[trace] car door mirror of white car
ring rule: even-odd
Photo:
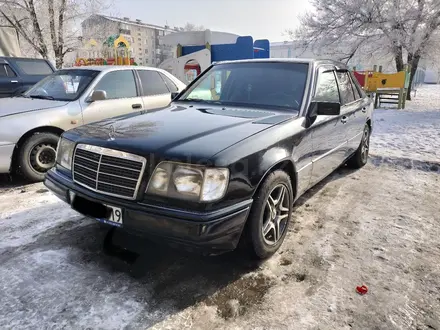
[[[105,100],[107,99],[107,95],[106,91],[100,90],[94,90],[88,100],[89,102],[93,102],[98,101]]]
[[[171,100],[174,100],[179,94],[179,92],[172,92],[171,95]]]

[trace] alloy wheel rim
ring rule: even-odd
[[[363,136],[362,141],[361,153],[362,161],[365,162],[367,161],[369,149],[369,129],[367,128],[365,128]]]
[[[262,228],[261,228],[263,239],[266,244],[271,246],[276,244],[282,238],[287,226],[287,222],[289,217],[290,201],[288,194],[290,194],[284,184],[280,184],[273,188],[266,201],[266,202],[263,214]]]

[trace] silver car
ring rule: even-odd
[[[0,173],[9,173],[17,170],[27,179],[31,181],[41,181],[44,177],[45,172],[53,166],[55,162],[57,142],[61,133],[75,127],[108,118],[167,106],[170,102],[172,93],[181,92],[186,86],[182,82],[166,71],[154,68],[132,66],[97,66],[66,69],[62,69],[45,78],[19,97],[0,99]]]

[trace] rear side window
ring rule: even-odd
[[[164,81],[161,77],[158,72],[151,70],[138,70],[139,75],[141,80],[143,91],[143,96],[148,96],[164,94],[170,93]]]
[[[14,71],[12,71],[12,70],[8,64],[0,64],[0,77],[16,77],[16,75]]]
[[[355,97],[353,92],[353,88],[347,71],[342,71],[344,72],[337,72],[337,77],[338,77],[341,96],[342,101],[342,105],[355,101]]]
[[[315,95],[314,100],[320,102],[334,102],[339,103],[340,101],[338,87],[334,72],[335,71],[323,71],[319,76]]]
[[[161,73],[159,73],[162,78],[165,82],[170,92],[177,92],[178,90],[178,89],[174,82],[169,78],[165,75]]]
[[[47,62],[43,61],[21,60],[15,60],[15,63],[25,74],[30,75],[48,75],[52,73],[53,71],[52,69]]]
[[[6,65],[2,65],[1,63],[0,68],[0,77],[8,77],[7,71],[6,69]]]
[[[356,99],[360,99],[364,97],[365,96],[363,91],[353,74],[353,73],[350,72],[350,76],[354,92]]]
[[[131,98],[137,96],[136,84],[135,82],[134,75],[132,70],[122,70],[120,71],[115,71],[107,73],[96,85],[95,90],[100,90],[105,91],[107,95],[107,99]]]

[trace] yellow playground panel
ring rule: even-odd
[[[404,109],[407,91],[409,84],[410,73],[407,67],[404,71],[402,71],[395,73],[382,73],[379,67],[379,71],[373,70],[368,70],[360,72],[354,70],[354,74],[364,89],[368,93],[375,93],[375,108],[383,104],[396,104],[399,109]]]

